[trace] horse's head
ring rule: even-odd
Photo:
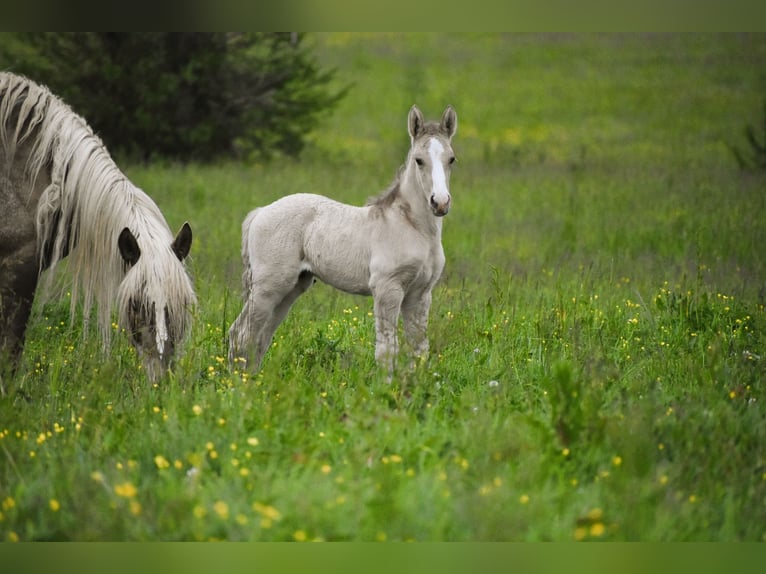
[[[432,122],[426,123],[420,110],[414,105],[408,114],[408,130],[411,140],[411,147],[407,168],[411,170],[413,161],[416,177],[434,215],[440,217],[446,215],[450,209],[451,199],[449,188],[450,168],[456,159],[450,143],[457,129],[457,116],[455,111],[450,105],[446,108],[439,123]]]
[[[126,227],[118,236],[118,249],[128,269],[118,294],[120,325],[128,334],[141,359],[150,380],[155,381],[160,378],[169,366],[177,345],[185,336],[190,319],[190,311],[196,300],[190,280],[182,262],[189,252],[192,239],[191,227],[186,222],[173,240],[158,241],[149,232],[144,239],[144,251],[139,246],[139,239]]]

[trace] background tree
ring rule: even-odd
[[[270,156],[276,153],[297,156],[303,148],[306,136],[316,125],[322,113],[332,108],[346,91],[330,89],[334,71],[321,69],[297,33],[41,33],[5,34],[0,40],[0,68],[26,75],[49,86],[87,120],[111,150],[146,159],[159,157],[184,160],[213,160],[221,157]]]

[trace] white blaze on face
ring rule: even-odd
[[[432,138],[429,143],[428,152],[431,160],[432,170],[432,199],[435,205],[442,207],[447,206],[450,200],[450,195],[448,189],[445,170],[440,156],[445,152],[444,147],[437,138]]]
[[[157,350],[161,358],[163,359],[166,351],[165,346],[169,338],[165,317],[164,306],[160,308],[159,312],[156,311],[156,305],[155,308],[156,343]]]

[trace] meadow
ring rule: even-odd
[[[334,34],[310,36],[320,63],[337,69],[336,87],[351,86],[348,94],[312,135],[303,158],[201,165],[120,164],[129,177],[156,200],[174,230],[189,219],[195,234],[189,263],[199,298],[194,330],[168,379],[152,386],[143,378],[128,339],[117,332],[111,354],[104,358],[98,337],[70,323],[68,293],[38,303],[20,374],[7,384],[8,395],[0,400],[0,540],[185,541],[766,541],[766,173],[740,170],[729,147],[747,148],[743,127],[761,123],[766,92],[766,35],[662,35]],[[375,366],[372,301],[317,284],[291,309],[257,375],[227,368],[226,330],[241,309],[240,225],[248,210],[290,193],[307,190],[359,205],[386,188],[409,148],[405,116],[414,102],[433,120],[451,103],[458,112],[452,210],[444,222],[445,273],[434,291],[430,325],[431,356],[411,371],[402,364],[390,385]]]

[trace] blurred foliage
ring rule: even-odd
[[[730,146],[732,152],[740,168],[747,170],[766,170],[766,100],[764,100],[763,111],[764,112],[760,137],[756,133],[756,128],[751,125],[745,126],[745,133],[746,139],[749,145],[749,151],[741,151],[738,147]]]
[[[277,153],[296,157],[304,146],[306,135],[315,127],[322,112],[332,108],[345,95],[345,88],[335,91],[330,87],[335,71],[321,69],[303,42],[304,36],[297,33],[34,33],[0,34],[0,68],[25,75],[48,86],[88,122],[112,150],[143,159],[213,160],[223,157],[269,157]]]

